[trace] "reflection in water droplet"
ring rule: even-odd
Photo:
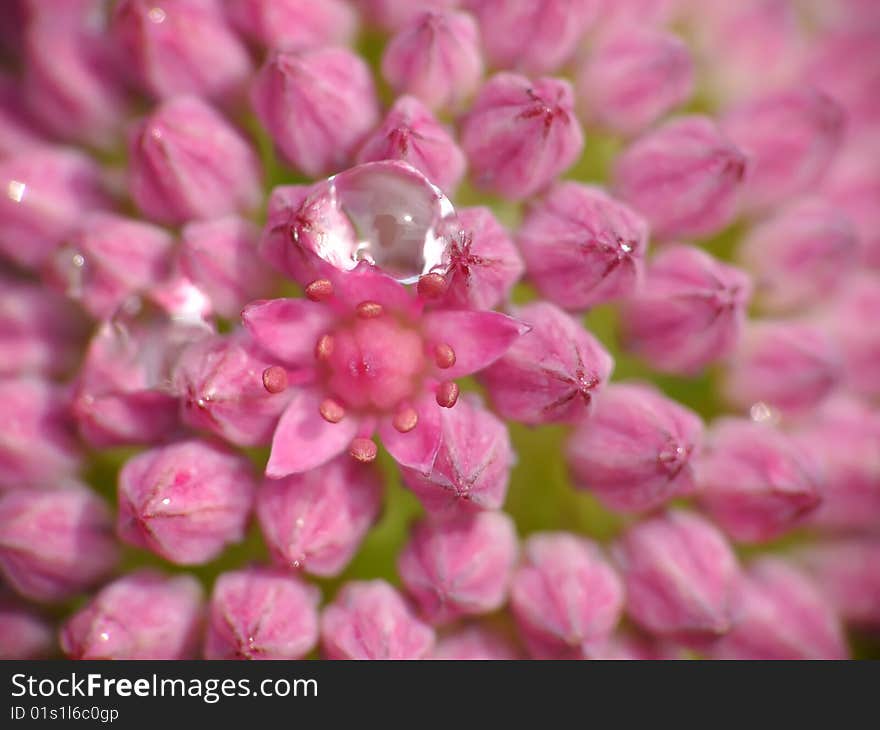
[[[768,404],[763,402],[757,402],[750,407],[750,418],[756,422],[777,423],[780,417],[778,412]]]
[[[170,498],[166,498],[163,498],[162,503],[164,505],[169,505],[171,501]]]
[[[7,194],[10,199],[18,203],[22,201],[26,191],[26,184],[16,180],[12,180],[8,183],[7,190]]]
[[[99,638],[103,641],[109,641],[110,637],[108,633],[106,632],[102,632],[99,634]]]

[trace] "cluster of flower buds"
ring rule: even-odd
[[[880,17],[872,2],[626,0],[6,0],[0,34],[0,658],[151,659],[666,659],[836,659],[864,652],[860,638],[880,631]]]

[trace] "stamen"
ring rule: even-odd
[[[370,439],[362,437],[358,437],[353,439],[350,445],[349,450],[350,455],[359,462],[366,463],[373,462],[377,456],[377,445]]]
[[[420,277],[417,284],[417,292],[420,297],[427,299],[435,299],[444,295],[448,287],[448,281],[446,277],[441,274],[435,272],[431,272]]]
[[[441,407],[450,408],[456,404],[459,396],[459,386],[453,381],[444,381],[439,386],[436,395],[436,401]]]
[[[395,414],[392,420],[392,424],[395,429],[402,433],[406,433],[413,430],[416,426],[418,422],[418,414],[416,410],[411,407],[404,407]]]
[[[325,334],[319,338],[315,348],[315,357],[319,360],[326,361],[331,357],[334,349],[334,340],[332,336],[333,335]]]
[[[330,398],[326,398],[320,405],[319,410],[322,417],[329,423],[339,423],[345,416],[345,409],[341,404]]]
[[[447,369],[453,366],[456,361],[456,356],[454,350],[450,345],[444,343],[436,346],[435,351],[435,362],[438,367],[442,369]]]
[[[330,299],[333,295],[333,286],[330,280],[326,279],[317,279],[308,284],[305,290],[306,297],[315,302],[322,302]]]
[[[357,305],[356,310],[358,316],[363,319],[370,319],[379,317],[383,314],[384,310],[383,306],[377,302],[369,301],[364,301]]]
[[[277,365],[273,365],[265,369],[262,374],[262,382],[265,390],[272,394],[277,394],[286,390],[288,386],[288,377],[285,369]]]

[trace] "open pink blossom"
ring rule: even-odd
[[[451,660],[523,660],[522,651],[506,633],[490,626],[477,623],[468,623],[439,637],[430,659]]]
[[[351,5],[343,0],[322,0],[318,2],[311,0],[224,0],[226,13],[235,28],[250,40],[266,48],[286,48],[294,50],[331,45],[348,45],[357,31],[357,16]]]
[[[266,472],[272,478],[316,468],[347,449],[358,460],[371,461],[376,457],[376,445],[370,438],[377,429],[386,448],[402,466],[429,472],[440,447],[440,408],[453,408],[459,396],[455,379],[478,371],[500,357],[527,328],[517,320],[497,312],[457,310],[424,310],[424,301],[389,276],[363,263],[353,271],[309,284],[306,299],[279,299],[251,303],[243,312],[243,322],[258,343],[283,366],[303,372],[306,382],[293,398],[277,427]]]

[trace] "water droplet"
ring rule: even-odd
[[[167,497],[162,499],[162,504],[165,505],[169,505],[171,501],[169,497],[168,499]]]
[[[299,560],[294,560],[292,563],[292,567],[297,568],[297,569],[301,567],[301,564]]]
[[[155,7],[150,9],[148,13],[148,17],[151,22],[158,24],[164,22],[167,16],[165,11],[159,7]]]
[[[753,421],[761,423],[777,423],[779,420],[779,414],[776,410],[766,403],[762,402],[757,402],[750,407],[750,417]]]
[[[99,634],[99,638],[103,641],[109,641],[110,637],[108,633],[106,632],[102,632]]]
[[[7,190],[7,194],[10,199],[19,204],[23,200],[27,187],[25,183],[16,180],[12,180],[8,183]]]
[[[302,528],[303,527],[305,523],[304,519],[300,517],[296,519],[295,523],[298,528]]]

